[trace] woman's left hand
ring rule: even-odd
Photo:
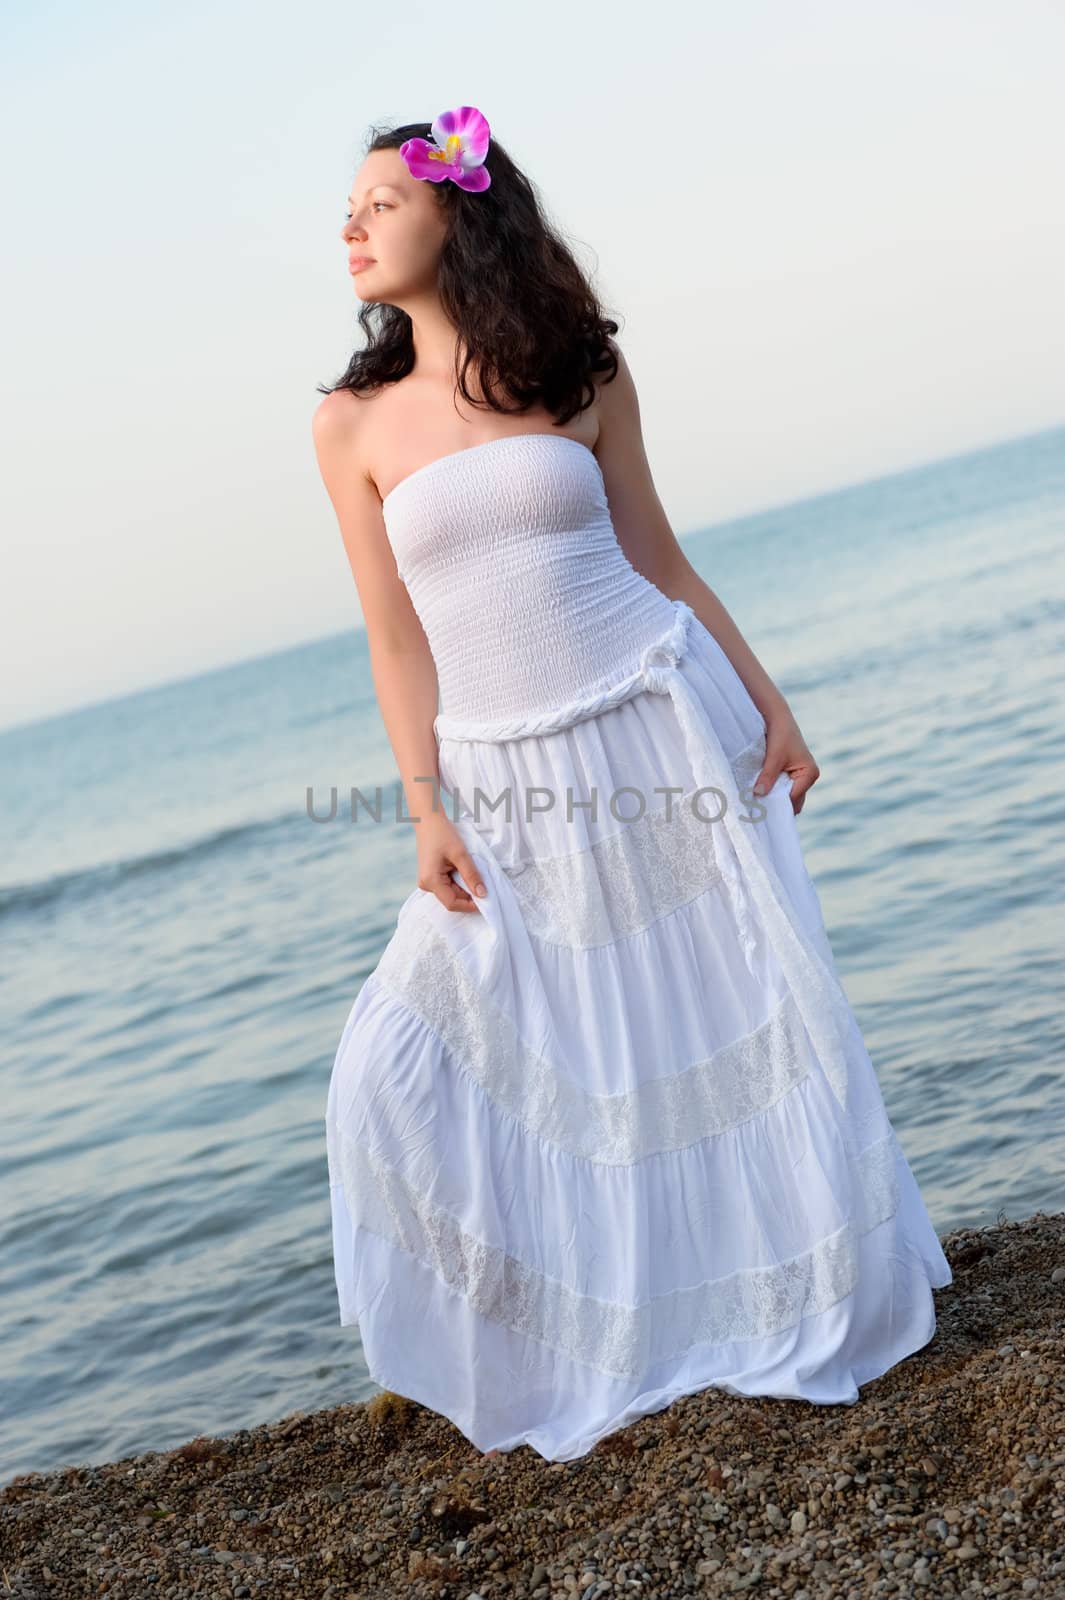
[[[808,747],[790,710],[785,704],[766,715],[766,757],[753,787],[756,795],[767,794],[783,771],[792,778],[790,796],[794,813],[798,814],[803,806],[806,794],[820,775],[820,769]]]

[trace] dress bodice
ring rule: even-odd
[[[567,435],[531,433],[505,436],[440,457],[407,476],[385,497],[381,508],[397,567],[428,639],[437,670],[442,714],[448,719],[499,719],[544,711],[613,682],[635,667],[643,651],[673,620],[672,602],[630,564],[616,537],[599,463],[590,449]]]

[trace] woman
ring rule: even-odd
[[[529,1445],[549,1460],[575,1459],[622,1425],[701,1388],[842,1404],[934,1334],[932,1290],[952,1280],[837,974],[794,819],[820,772],[783,697],[673,537],[648,469],[632,375],[582,270],[542,214],[532,187],[471,106],[434,120],[377,133],[356,176],[343,233],[367,341],[314,414],[314,444],[362,603],[378,700],[415,827],[418,875],[385,951],[353,1003],[336,1055],[326,1111],[334,1254],[342,1324],[358,1324],[374,1381],[448,1416],[481,1451]]]

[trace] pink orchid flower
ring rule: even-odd
[[[407,140],[400,146],[400,153],[414,177],[436,182],[449,178],[466,191],[483,191],[491,185],[491,176],[483,164],[489,144],[490,130],[488,122],[476,107],[462,106],[442,113],[430,124],[434,145],[419,137]]]

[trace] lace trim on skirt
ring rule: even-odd
[[[516,1119],[529,1133],[579,1158],[608,1165],[624,1165],[656,1153],[684,1148],[736,1125],[768,1108],[811,1072],[816,1060],[792,994],[786,993],[763,1024],[696,1063],[617,1095],[592,1094],[522,1041],[514,1020],[492,1003],[443,936],[415,913],[409,913],[366,983],[381,985],[436,1035],[497,1107]],[[841,1135],[850,1143],[849,1124],[841,1119]]]
[[[330,1123],[331,1165],[354,1223],[416,1257],[468,1301],[479,1314],[560,1351],[604,1373],[620,1377],[639,1377],[651,1367],[679,1358],[696,1345],[769,1337],[833,1306],[854,1290],[858,1279],[858,1248],[860,1236],[895,1214],[899,1205],[895,1137],[890,1133],[851,1159],[853,1192],[859,1205],[855,1216],[806,1251],[772,1266],[741,1270],[629,1306],[581,1294],[463,1230],[454,1217],[411,1188],[396,1170]]]

